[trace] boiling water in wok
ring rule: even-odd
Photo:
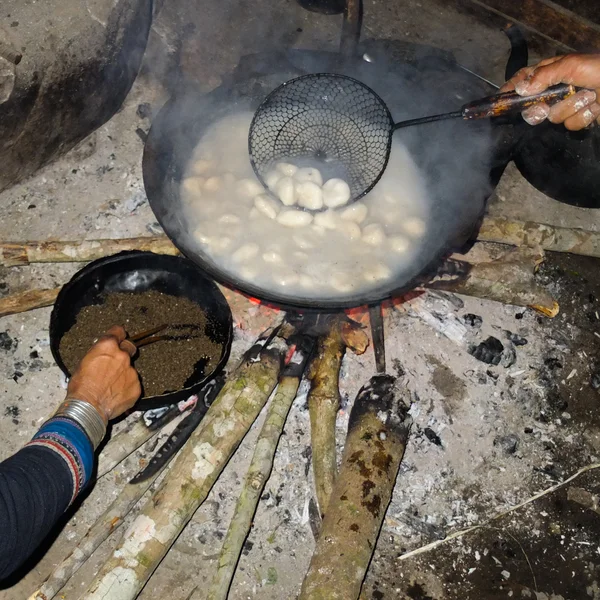
[[[186,86],[166,104],[154,120],[145,147],[143,164],[144,182],[151,207],[164,230],[182,252],[218,281],[262,300],[296,308],[331,310],[374,303],[412,289],[431,276],[443,257],[461,248],[475,230],[492,186],[506,160],[501,152],[496,163],[494,129],[487,123],[448,122],[400,132],[394,138],[408,150],[408,155],[417,166],[421,184],[425,186],[425,201],[422,205],[426,230],[415,249],[411,264],[402,265],[388,277],[381,269],[379,282],[365,282],[356,277],[361,286],[352,285],[357,291],[341,292],[328,287],[321,294],[316,287],[310,293],[303,288],[263,283],[259,276],[244,279],[240,274],[240,265],[232,264],[234,248],[221,254],[211,252],[208,246],[199,242],[194,235],[203,224],[214,225],[217,218],[197,212],[200,198],[190,204],[183,183],[192,173],[192,167],[200,158],[194,150],[208,139],[208,131],[223,119],[247,111],[248,120],[266,96],[279,85],[303,72],[336,71],[327,61],[329,55],[304,51],[290,51],[294,59],[307,57],[309,63],[287,69],[281,58],[262,54],[260,69],[244,67],[227,83],[206,94],[193,85]],[[448,110],[488,91],[479,89],[462,71],[439,69],[420,63],[418,68],[400,62],[371,64],[357,59],[342,72],[366,83],[380,95],[397,120]],[[217,161],[219,171],[211,169],[197,176],[195,187],[205,202],[211,197],[202,188],[215,172],[219,175],[208,185],[224,185],[232,191],[240,178],[251,178],[246,132],[232,127],[229,140]],[[312,267],[328,286],[332,275],[320,265],[330,245],[313,254]],[[401,181],[391,186],[399,203],[405,198]],[[239,218],[249,222],[253,201],[248,197],[246,207]],[[220,224],[216,232],[229,238],[235,230]],[[282,235],[287,242],[297,231],[281,226]],[[239,161],[242,177],[234,176],[231,161]],[[263,247],[270,240],[262,237],[256,255],[262,259]],[[245,222],[232,237],[234,242],[243,237]],[[274,272],[273,263],[266,262],[262,275]],[[393,175],[400,167],[389,167],[387,175]],[[228,194],[220,197],[226,202],[235,197]],[[194,182],[187,182],[187,186],[194,192]],[[307,260],[304,255],[295,255],[297,259]],[[227,214],[239,215],[232,208]]]
[[[399,280],[411,280],[432,257],[430,240],[433,233],[431,201],[424,178],[407,149],[399,140],[395,140],[387,170],[377,186],[358,203],[339,206],[314,215],[299,210],[282,196],[285,204],[274,194],[269,196],[255,176],[248,159],[247,140],[252,113],[244,112],[226,116],[207,129],[194,150],[182,181],[180,195],[186,227],[196,251],[237,280],[291,298],[319,299],[325,297],[340,300],[365,294]],[[278,178],[288,176],[291,182],[299,176],[292,165],[280,164]]]

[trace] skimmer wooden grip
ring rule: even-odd
[[[560,84],[551,87],[540,93],[530,96],[522,96],[514,92],[507,92],[492,96],[487,97],[464,105],[461,110],[464,119],[479,119],[519,113],[531,106],[542,103],[550,105],[554,104],[571,96],[577,91],[574,86],[566,84]]]

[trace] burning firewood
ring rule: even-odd
[[[243,489],[237,503],[221,552],[216,573],[207,596],[201,596],[207,600],[226,600],[244,542],[250,530],[253,517],[263,490],[271,472],[276,449],[290,409],[301,381],[305,365],[314,345],[313,340],[307,337],[295,338],[296,351],[282,373],[277,389],[268,409],[266,419],[256,444],[254,454],[248,471]],[[200,592],[196,592],[190,600],[200,600]]]
[[[269,336],[258,341],[246,354],[235,378],[227,382],[196,431],[191,436],[158,489],[145,504],[141,512],[124,535],[112,555],[101,569],[83,596],[83,600],[96,600],[117,597],[121,600],[133,600],[138,594],[180,533],[203,501],[235,450],[255,420],[276,385],[286,345],[280,338]]]
[[[342,462],[308,572],[303,583],[299,600],[353,600],[359,597],[360,591],[393,490],[407,441],[412,421],[408,413],[410,402],[410,392],[396,379],[388,375],[375,375],[360,391],[351,412]]]
[[[318,503],[321,515],[325,514],[337,471],[336,458],[335,425],[340,403],[339,384],[339,375],[342,361],[347,346],[360,355],[366,350],[368,338],[359,325],[341,315],[335,315],[330,317],[324,317],[325,333],[319,337],[315,356],[310,366],[308,376],[311,381],[311,387],[308,398],[308,403],[311,425],[312,461]]]
[[[489,262],[483,262],[471,265],[466,276],[449,281],[442,279],[432,281],[424,287],[458,293],[496,301],[512,305],[530,307],[549,317],[555,317],[559,310],[559,306],[552,296],[541,286],[536,283],[534,278],[536,269],[543,259],[543,254],[540,250],[523,247],[513,249],[497,259]]]

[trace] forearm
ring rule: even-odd
[[[46,536],[64,512],[90,480],[93,468],[93,447],[88,437],[81,427],[71,420],[59,417],[49,420],[23,449],[0,464],[0,579],[7,577],[25,561]]]
[[[126,340],[126,331],[121,327],[115,326],[88,351],[69,383],[66,400],[60,405],[54,417],[47,421],[25,448],[0,464],[0,580],[7,577],[26,560],[47,535],[64,512],[90,480],[94,464],[94,451],[104,438],[108,419],[118,416],[131,407],[142,392],[137,372],[131,365],[130,357],[136,352],[136,346]]]

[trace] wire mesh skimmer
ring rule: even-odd
[[[326,176],[344,178],[350,187],[352,200],[357,200],[369,192],[378,182],[387,166],[394,131],[400,128],[449,119],[459,118],[471,120],[517,113],[532,105],[543,102],[551,104],[575,93],[575,87],[566,85],[555,86],[535,96],[523,97],[513,92],[502,93],[466,104],[458,111],[395,123],[385,103],[371,88],[352,78],[337,74],[322,73],[305,75],[282,84],[267,96],[257,110],[250,126],[248,146],[251,164],[257,176],[266,189],[265,177],[277,162],[290,162],[300,166],[318,167]]]

